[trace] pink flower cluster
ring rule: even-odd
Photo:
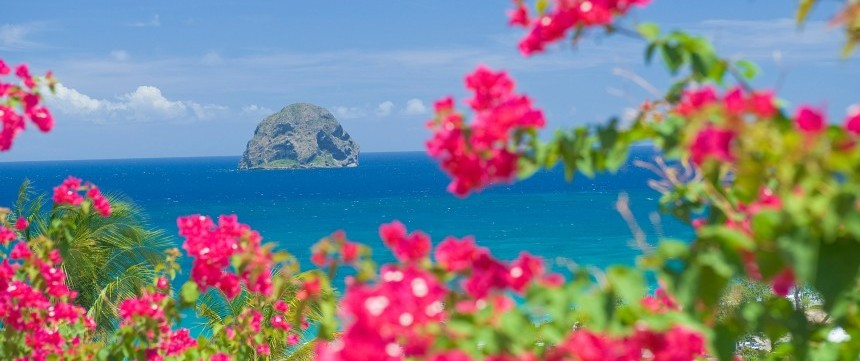
[[[764,187],[759,192],[758,199],[748,204],[740,203],[737,207],[741,213],[743,218],[739,219],[729,218],[726,222],[726,227],[739,231],[753,238],[752,219],[756,214],[764,211],[773,210],[781,210],[783,206],[781,198],[773,192],[770,188]],[[776,295],[783,296],[787,295],[789,291],[795,284],[794,272],[790,266],[784,268],[775,276],[770,280],[773,290]],[[754,280],[761,281],[768,281],[761,273],[756,255],[752,251],[746,250],[741,250],[741,256],[747,277]]]
[[[81,179],[70,176],[58,186],[53,188],[53,200],[55,204],[81,205],[85,198],[81,195],[81,191],[85,191],[86,198],[90,200],[94,208],[101,216],[106,217],[110,216],[111,212],[111,206],[106,197],[102,194],[97,186],[89,182],[83,183]]]
[[[647,329],[637,329],[632,335],[625,337],[614,337],[600,334],[585,330],[576,330],[560,345],[550,353],[546,360],[553,361],[575,360],[580,361],[635,361],[642,360],[647,353],[651,357],[647,360],[660,361],[675,361],[700,359],[706,357],[705,341],[703,336],[699,333],[680,326],[675,326],[664,332],[658,332]]]
[[[16,233],[2,225],[0,225],[0,246],[5,246],[9,244],[11,242],[17,238]]]
[[[554,8],[542,16],[531,19],[525,4],[523,0],[513,0],[517,8],[509,13],[509,24],[531,28],[529,32],[525,38],[520,41],[519,48],[522,54],[527,56],[544,50],[547,45],[565,37],[569,30],[590,27],[611,25],[615,17],[624,15],[634,6],[643,6],[648,4],[651,0],[556,0]]]
[[[679,311],[681,308],[677,301],[662,288],[658,288],[653,295],[649,295],[642,299],[641,302],[642,306],[651,312],[657,314],[661,314],[670,311]]]
[[[339,261],[349,264],[356,262],[359,257],[359,243],[347,241],[345,232],[341,231],[337,231],[327,238],[316,244],[312,247],[312,255],[311,260],[317,267],[324,267],[333,263],[337,255],[339,255]]]
[[[235,215],[221,215],[216,225],[210,217],[198,215],[193,215],[178,218],[179,234],[186,239],[183,247],[193,259],[191,278],[204,293],[210,286],[220,289],[227,297],[232,299],[241,292],[240,282],[244,283],[249,291],[267,295],[271,293],[272,283],[271,277],[272,257],[271,252],[261,246],[262,237],[247,225],[240,223]],[[231,256],[244,255],[247,261],[242,268],[237,270],[240,276],[224,269],[230,266]]]
[[[533,106],[530,97],[514,93],[514,82],[504,71],[494,72],[486,67],[480,66],[465,78],[466,85],[475,95],[466,101],[475,113],[474,121],[469,125],[464,122],[463,115],[455,111],[453,98],[448,97],[435,102],[435,118],[427,123],[434,135],[426,144],[429,154],[440,161],[442,167],[453,179],[447,190],[461,197],[493,183],[510,181],[516,173],[520,152],[514,138],[514,133],[544,128],[545,120],[542,112]]]
[[[54,120],[48,109],[40,104],[41,98],[36,88],[37,83],[30,73],[26,64],[19,65],[14,69],[16,77],[22,82],[23,86],[5,82],[2,77],[9,75],[12,69],[0,58],[0,124],[2,128],[0,132],[0,151],[6,151],[10,149],[16,136],[26,128],[26,119],[30,120],[43,132],[48,132],[53,128]],[[46,75],[47,81],[53,82],[50,72]],[[16,107],[20,107],[20,114]]]
[[[169,322],[164,311],[166,304],[170,299],[161,291],[166,291],[167,287],[159,287],[159,292],[152,293],[145,290],[140,296],[124,300],[118,307],[119,314],[122,319],[121,326],[138,326],[146,331],[142,335],[147,341],[143,343],[148,347],[144,351],[148,361],[163,361],[165,357],[179,355],[189,349],[197,346],[197,341],[191,337],[188,329],[183,328],[171,331]]]
[[[494,259],[487,249],[476,246],[471,236],[461,239],[449,237],[439,244],[434,253],[443,274],[432,272],[428,260],[432,248],[429,237],[421,231],[409,233],[401,222],[394,222],[380,226],[380,235],[384,243],[393,250],[401,265],[383,265],[377,284],[350,281],[340,307],[345,326],[343,337],[335,343],[317,349],[321,360],[401,360],[407,357],[455,357],[446,353],[437,355],[438,351],[432,349],[434,337],[441,330],[437,328],[447,320],[450,312],[471,313],[490,305],[500,313],[513,308],[513,302],[505,293],[509,291],[521,293],[533,282],[556,283],[546,276],[542,260],[525,253],[509,264]],[[462,281],[458,284],[449,284],[450,275]],[[456,299],[456,304],[447,307],[444,303]]]
[[[29,357],[25,360],[44,360],[51,356],[62,356],[71,352],[79,343],[78,335],[68,332],[76,326],[80,332],[96,328],[94,322],[86,316],[86,310],[73,304],[77,294],[65,285],[65,272],[61,269],[62,258],[57,250],[50,251],[45,260],[38,254],[31,251],[26,242],[20,241],[14,245],[9,257],[0,263],[0,324],[19,335],[25,335],[25,344],[29,349]]]
[[[677,113],[685,117],[693,117],[699,114],[706,114],[710,116],[713,112],[722,113],[729,125],[741,122],[747,117],[752,117],[758,119],[769,119],[777,115],[777,110],[772,93],[767,91],[748,93],[739,87],[732,88],[720,99],[713,87],[704,86],[697,89],[684,91],[681,100],[675,109]],[[709,123],[699,130],[690,145],[690,160],[700,166],[710,159],[722,162],[732,162],[734,158],[731,148],[737,133],[730,127],[724,129]]]

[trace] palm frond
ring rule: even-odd
[[[141,263],[125,268],[123,273],[104,285],[96,297],[88,311],[88,315],[94,319],[100,331],[106,333],[115,330],[116,322],[114,321],[118,318],[117,309],[121,302],[137,295],[138,291],[147,284],[151,284],[156,275],[150,265],[145,263]]]
[[[286,355],[282,360],[285,361],[313,361],[315,357],[315,351],[317,339],[314,338],[297,346],[289,349]]]
[[[63,205],[55,206],[44,212],[45,194],[34,198],[30,194],[30,183],[26,180],[19,191],[19,206],[23,211],[29,203],[30,239],[40,235],[51,236],[52,223],[62,220],[66,223],[66,233],[55,236],[56,245],[64,260],[62,266],[67,275],[66,284],[80,295],[75,302],[89,310],[96,318],[100,332],[109,331],[116,327],[117,315],[109,310],[124,299],[140,293],[141,288],[153,282],[156,275],[154,269],[165,262],[164,251],[175,244],[165,231],[148,226],[148,219],[141,208],[123,196],[116,194],[106,194],[113,211],[107,218],[92,211],[85,211],[81,208]]]

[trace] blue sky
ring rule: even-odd
[[[37,73],[52,69],[64,86],[49,101],[58,123],[54,131],[46,135],[31,129],[18,138],[12,151],[0,154],[0,161],[240,155],[261,118],[293,102],[312,102],[330,109],[367,152],[421,150],[428,134],[423,126],[433,101],[445,95],[465,96],[461,78],[479,64],[509,71],[518,82],[518,89],[532,96],[548,115],[551,128],[601,122],[638,104],[650,94],[623,74],[635,73],[662,90],[671,80],[659,66],[642,65],[642,43],[621,37],[591,37],[575,48],[564,43],[551,52],[526,59],[517,54],[516,43],[523,31],[506,26],[505,12],[511,4],[504,0],[326,1],[20,1],[5,5],[0,18],[0,56],[9,63],[27,62]],[[802,32],[792,21],[795,2],[757,0],[655,0],[651,6],[636,11],[626,22],[654,21],[665,29],[680,28],[709,36],[723,55],[756,59],[764,68],[756,86],[777,89],[784,100],[827,107],[832,121],[841,121],[849,104],[860,102],[860,58],[838,58],[844,35],[826,25],[839,2],[822,2]]]

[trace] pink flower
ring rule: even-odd
[[[849,132],[856,135],[860,135],[860,105],[856,105],[848,109],[849,111],[845,121],[845,129]]]
[[[31,109],[26,113],[33,123],[38,127],[40,131],[44,132],[48,132],[52,129],[54,125],[54,121],[53,117],[48,109],[44,107],[38,106]]]
[[[708,125],[699,132],[690,147],[690,155],[692,162],[698,165],[702,165],[706,160],[711,159],[724,162],[731,162],[734,158],[731,151],[731,143],[735,136],[734,132],[727,130],[723,130],[716,128],[711,125]]]
[[[53,200],[55,204],[63,204],[80,205],[84,198],[78,193],[81,187],[81,179],[70,176],[58,186],[53,188]]]
[[[643,307],[653,313],[660,314],[669,311],[676,311],[680,310],[680,305],[662,288],[658,288],[653,296],[649,295],[642,299],[641,303]]]
[[[765,118],[770,118],[777,114],[777,110],[774,104],[774,97],[773,92],[767,91],[763,91],[761,92],[754,92],[750,100],[752,107],[753,111],[759,116]]]
[[[1,245],[5,247],[7,245],[16,238],[16,236],[15,232],[0,225],[0,245]]]
[[[103,196],[99,189],[94,185],[90,183],[87,183],[90,189],[87,192],[87,197],[91,199],[94,207],[99,214],[104,217],[108,217],[111,212],[111,207],[107,198]]]
[[[510,265],[508,273],[508,280],[507,282],[510,288],[521,294],[533,279],[539,279],[543,277],[544,271],[543,259],[535,257],[526,252],[522,252],[518,258]]]
[[[380,225],[379,229],[380,237],[383,241],[386,246],[390,248],[394,247],[399,242],[406,237],[406,227],[400,222],[395,220],[390,223]]]
[[[302,300],[318,296],[321,290],[320,279],[315,277],[314,277],[310,279],[302,282],[302,287],[297,293],[296,297],[301,300]]]
[[[172,332],[159,344],[159,348],[164,351],[169,356],[181,355],[184,351],[197,346],[197,341],[191,337],[188,329],[184,328]]]
[[[1,58],[0,61],[0,75],[6,75],[10,74],[11,69],[9,67]]]
[[[751,215],[753,215],[767,209],[778,210],[782,209],[782,201],[771,189],[766,187],[762,187],[759,192],[759,196],[757,200],[749,204],[747,208],[747,212]]]
[[[405,226],[397,220],[387,224],[380,225],[380,235],[383,241],[394,253],[397,258],[404,263],[417,262],[427,257],[432,246],[429,236],[424,233],[419,231],[411,233],[407,235]]]
[[[699,111],[706,106],[713,103],[717,100],[716,92],[714,88],[710,86],[704,86],[694,90],[684,90],[681,101],[677,107],[677,111],[682,115],[689,116]]]
[[[746,103],[744,97],[743,90],[739,87],[735,87],[724,96],[724,103],[726,110],[728,114],[737,116],[743,114],[746,110]]]
[[[277,300],[273,306],[274,309],[279,312],[286,313],[289,311],[289,305],[283,301],[281,300]]]
[[[566,34],[572,29],[607,25],[612,23],[614,17],[626,14],[635,5],[646,5],[650,0],[634,0],[630,1],[557,1],[555,8],[549,10],[546,15],[531,23],[532,27],[527,35],[519,44],[519,48],[522,54],[527,56],[544,50],[547,45],[565,38]],[[519,19],[519,15],[513,14],[511,24],[523,25]]]
[[[224,353],[217,353],[210,358],[210,361],[231,361],[231,360],[230,356]]]
[[[285,331],[289,330],[291,327],[285,320],[283,315],[279,314],[276,314],[272,316],[270,320],[270,324],[274,327]]]
[[[643,348],[648,350],[653,356],[654,361],[694,360],[701,359],[706,353],[704,337],[700,333],[689,330],[681,326],[674,326],[666,332],[659,333],[649,330],[638,330],[634,336],[636,340]]]
[[[272,259],[271,252],[260,247],[261,236],[247,225],[239,223],[236,216],[220,216],[217,225],[208,217],[194,215],[181,217],[177,221],[180,235],[186,238],[183,247],[193,259],[191,273],[191,277],[203,291],[211,287],[217,287],[231,299],[241,292],[241,282],[245,283],[249,291],[266,295],[271,292],[271,275]],[[244,252],[253,260],[240,270],[235,270],[241,273],[241,278],[234,273],[224,270],[229,266],[232,256]]]
[[[297,345],[299,342],[299,338],[297,334],[291,333],[287,336],[287,344],[291,346]]]
[[[449,272],[459,272],[470,268],[475,259],[481,254],[487,252],[485,248],[480,248],[475,245],[474,238],[470,236],[459,240],[454,237],[447,237],[437,246],[434,255],[437,263]]]
[[[826,126],[826,122],[822,111],[808,106],[803,106],[797,110],[795,117],[795,123],[798,129],[807,134],[814,134],[822,132]]]
[[[256,352],[261,355],[266,356],[270,355],[270,349],[268,345],[268,344],[263,343],[256,346]]]
[[[530,21],[528,10],[524,4],[522,0],[515,0],[516,8],[508,12],[509,22],[507,22],[511,25],[516,25],[525,27],[529,25]]]
[[[419,360],[427,351],[433,340],[420,332],[426,325],[437,325],[446,318],[443,301],[447,291],[434,275],[415,267],[409,266],[402,268],[386,265],[380,271],[380,282],[373,284],[354,283],[348,287],[340,305],[343,318],[347,320],[344,326],[344,333],[340,340],[342,346],[327,350],[324,354],[328,359],[351,360],[399,360],[406,356],[414,356]],[[404,343],[397,343],[396,339],[402,339]]]
[[[19,231],[23,232],[24,231],[28,228],[29,224],[26,217],[20,216],[16,220],[15,224],[15,228]]]
[[[509,270],[504,264],[493,258],[487,253],[483,253],[478,255],[477,259],[473,262],[473,269],[471,274],[464,282],[463,287],[467,294],[476,299],[481,299],[487,296],[493,290],[502,290],[508,287],[509,283]]]
[[[426,144],[428,153],[439,161],[444,171],[453,178],[448,187],[449,191],[459,196],[467,196],[471,191],[479,190],[491,184],[508,182],[515,176],[520,155],[516,150],[520,141],[513,138],[513,133],[524,130],[536,130],[545,127],[545,120],[542,112],[533,106],[530,98],[514,93],[514,81],[503,71],[495,72],[483,66],[479,66],[475,71],[468,75],[465,80],[466,86],[475,95],[466,101],[475,112],[474,120],[471,125],[465,123],[461,114],[453,112],[453,99],[449,97],[438,101],[436,105],[436,117],[428,122],[428,126],[434,133],[432,137]]]
[[[27,87],[31,88],[35,87],[35,83],[32,77],[29,72],[29,70],[26,64],[21,64],[16,67],[15,74],[22,80]]]
[[[156,287],[159,289],[165,290],[166,289],[169,287],[169,282],[167,278],[163,277],[159,277],[157,281]]]
[[[330,260],[327,255],[327,253],[320,251],[316,251],[318,252],[313,252],[311,256],[311,261],[315,266],[320,267],[324,267],[328,265],[330,261]]]
[[[347,241],[343,243],[341,250],[342,261],[346,263],[352,263],[356,261],[358,257],[359,247],[357,243]]]
[[[430,360],[433,361],[471,361],[472,359],[468,354],[462,351],[458,350],[448,350],[443,353],[437,354]]]
[[[772,281],[772,287],[774,294],[781,297],[785,297],[789,293],[791,289],[795,284],[795,276],[793,270],[788,267],[783,269],[780,273],[776,275]]]
[[[26,259],[30,258],[32,254],[28,246],[25,242],[17,242],[13,247],[9,254],[9,258],[15,260],[19,260]]]

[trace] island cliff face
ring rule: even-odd
[[[259,124],[239,163],[239,169],[292,169],[315,168],[354,167],[358,165],[359,146],[343,128],[331,113],[322,107],[306,103],[295,103],[284,108],[279,112],[267,117]]]

